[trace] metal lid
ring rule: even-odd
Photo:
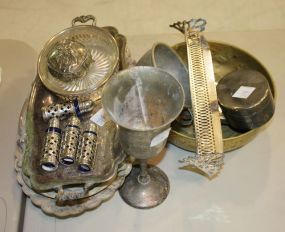
[[[96,26],[95,25],[95,20],[94,16],[82,16],[75,18],[72,22],[72,27],[66,29],[53,36],[46,44],[40,54],[38,61],[38,73],[41,80],[46,87],[57,94],[65,96],[76,96],[88,94],[102,86],[111,76],[113,74],[117,67],[119,59],[119,50],[116,41],[112,35],[105,30]],[[55,49],[56,44],[61,43],[65,40],[70,40],[83,45],[76,44],[72,44],[72,48],[83,46],[90,52],[93,60],[88,69],[84,68],[84,56],[75,62],[68,61],[68,64],[77,63],[78,61],[78,66],[86,70],[86,74],[79,74],[80,78],[69,78],[68,82],[65,78],[60,78],[52,72],[48,66],[48,60],[52,51]],[[94,20],[92,25],[81,25],[75,26],[76,22],[84,23],[90,20]],[[57,64],[57,70],[65,71],[65,68],[58,69]],[[81,53],[81,54],[88,53],[87,51]],[[74,70],[70,73],[74,74]]]
[[[57,42],[51,50],[48,56],[48,67],[51,74],[61,80],[66,81],[71,81],[75,79],[81,78],[85,76],[92,62],[94,62],[92,58],[91,51],[87,49],[82,43],[68,39],[64,39],[64,40]]]
[[[267,79],[259,72],[252,70],[238,70],[240,71],[235,71],[227,75],[218,83],[217,90],[221,107],[222,107],[224,115],[231,127],[239,131],[245,131],[259,127],[263,125],[270,120],[274,113],[275,108],[273,98]]]
[[[217,91],[219,102],[223,109],[223,111],[231,112],[233,113],[238,112],[247,116],[252,113],[256,113],[261,108],[266,105],[269,101],[273,99],[267,79],[261,73],[254,70],[239,70],[230,73],[224,77],[220,80],[217,86]]]

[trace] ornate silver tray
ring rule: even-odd
[[[124,159],[125,155],[118,144],[117,139],[116,127],[114,123],[109,121],[102,127],[99,128],[98,133],[97,153],[94,163],[94,167],[92,171],[88,173],[82,173],[77,170],[77,165],[70,166],[68,167],[60,165],[56,171],[49,173],[42,170],[39,164],[42,149],[45,130],[47,126],[46,122],[43,121],[41,114],[41,107],[51,104],[56,103],[60,100],[57,96],[44,87],[38,76],[34,81],[29,99],[27,105],[27,111],[25,119],[25,128],[26,138],[24,142],[24,146],[25,148],[22,167],[24,176],[28,178],[30,183],[25,183],[30,185],[32,189],[38,192],[45,192],[51,190],[56,190],[58,193],[61,189],[65,189],[75,185],[83,189],[77,198],[80,198],[81,193],[83,197],[93,186],[107,181],[111,179],[116,175],[118,166]],[[92,115],[101,107],[98,104],[91,113],[84,115],[83,119],[83,123],[88,121],[91,115]],[[63,119],[62,126],[65,123]]]
[[[29,178],[24,175],[22,171],[23,147],[19,146],[16,154],[15,167],[17,174],[17,179],[22,188],[23,192],[27,195],[36,206],[40,207],[43,212],[49,215],[64,218],[81,214],[86,211],[96,208],[101,204],[109,199],[114,195],[116,191],[124,182],[126,176],[130,173],[132,166],[131,164],[124,161],[119,165],[117,173],[115,177],[108,181],[99,185],[95,186],[82,198],[78,198],[78,188],[69,188],[65,195],[70,197],[65,199],[58,197],[58,193],[54,191],[49,191],[40,193],[35,191],[31,188],[31,184]]]

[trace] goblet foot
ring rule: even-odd
[[[169,181],[167,176],[162,170],[157,167],[149,165],[147,169],[147,173],[148,175],[144,177],[140,175],[141,170],[140,166],[134,166],[130,174],[127,176],[123,185],[119,191],[120,195],[125,202],[131,206],[136,208],[145,209],[154,207],[162,203],[166,198],[169,192],[170,187],[169,186]]]

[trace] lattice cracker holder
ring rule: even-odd
[[[192,103],[192,109],[194,117],[194,127],[196,139],[196,154],[185,158],[180,161],[186,166],[190,166],[207,175],[210,179],[216,176],[222,168],[224,161],[222,133],[218,107],[218,101],[217,97],[211,52],[207,42],[201,32],[205,30],[206,21],[203,19],[192,19],[189,21],[177,22],[169,26],[175,28],[184,34],[187,48],[187,52],[189,73],[189,80]]]

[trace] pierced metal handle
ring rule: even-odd
[[[72,26],[76,26],[74,25],[78,22],[83,23],[85,23],[90,20],[93,21],[92,24],[92,26],[96,26],[96,18],[92,15],[81,15],[83,16],[79,16],[73,19],[72,22]]]
[[[215,81],[211,53],[207,42],[204,38],[201,32],[205,30],[206,20],[199,18],[181,22],[177,22],[171,25],[170,26],[184,33],[187,51],[190,89],[192,102],[193,119],[195,131],[196,143],[196,155],[183,160],[184,164],[189,165],[204,173],[210,178],[216,176],[222,167],[224,158],[223,149],[222,131],[219,112],[218,109],[218,103],[215,85]]]

